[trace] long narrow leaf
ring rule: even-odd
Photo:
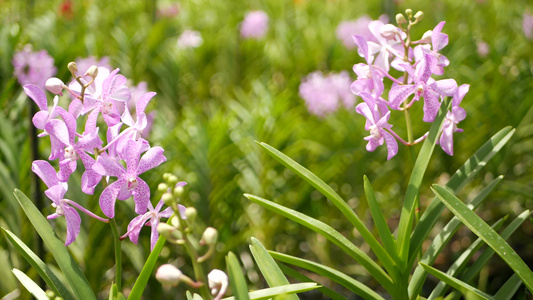
[[[344,200],[328,185],[316,175],[299,164],[278,150],[265,143],[259,143],[272,157],[303,179],[315,188],[327,198],[339,209],[358,231],[371,248],[377,257],[389,271],[394,269],[396,263],[366,227],[360,219]]]
[[[381,296],[369,287],[345,274],[337,270],[318,263],[292,256],[277,252],[269,251],[270,255],[275,259],[285,263],[300,267],[311,271],[317,274],[324,276],[345,287],[357,295],[365,299],[373,299],[371,300],[379,299],[384,300]]]
[[[280,263],[278,264],[283,273],[292,278],[298,281],[303,282],[315,282],[315,281],[297,271],[285,265],[285,264]],[[334,300],[344,300],[347,298],[335,291],[329,288],[324,286],[321,286],[316,289],[323,294],[328,298]]]
[[[330,241],[338,246],[349,255],[359,262],[362,266],[366,268],[369,272],[382,286],[392,288],[392,280],[383,270],[380,266],[375,263],[368,255],[358,248],[345,237],[330,226],[324,223],[299,212],[285,207],[265,199],[253,195],[245,194],[244,196],[256,203],[285,217],[305,226],[327,238]]]
[[[46,219],[36,207],[31,200],[26,197],[20,190],[15,190],[14,194],[32,224],[45,243],[69,282],[73,291],[76,295],[76,298],[81,300],[88,299],[96,299],[95,295],[89,285],[87,280],[84,275],[79,266],[70,255],[64,243],[59,239]]]
[[[420,262],[428,265],[432,265],[437,257],[458,229],[462,223],[457,217],[453,217],[445,226],[438,235],[433,238],[433,242],[424,254]],[[409,284],[408,291],[409,289],[409,295],[419,295],[426,277],[426,273],[422,267],[418,266],[415,270]],[[499,176],[487,185],[471,202],[468,206],[472,209],[477,208],[490,193],[502,180],[503,176]],[[414,262],[408,262],[411,264]]]
[[[12,272],[21,283],[36,299],[41,300],[49,300],[49,298],[43,290],[30,278],[24,273],[21,271],[17,269],[13,269]]]
[[[248,300],[249,298],[247,285],[239,263],[236,256],[230,251],[226,257],[226,262],[231,288],[236,299],[243,300]]]
[[[250,245],[250,249],[256,263],[264,277],[269,287],[273,287],[282,286],[290,284],[290,283],[278,266],[274,260],[267,251],[261,243],[256,239],[252,237],[251,239],[252,245]],[[295,295],[291,295],[286,297],[286,299],[293,299],[298,300],[298,297]]]
[[[473,232],[487,243],[511,268],[520,277],[531,292],[533,293],[533,273],[531,270],[518,255],[497,232],[496,232],[478,216],[473,212],[467,208],[467,206],[444,187],[434,184],[432,189],[434,192],[455,215],[459,217],[464,224]]]
[[[459,291],[463,291],[463,289],[470,291],[482,298],[488,300],[495,300],[492,296],[485,293],[468,284],[446,274],[440,271],[425,264],[421,263],[420,264],[426,271],[434,276],[438,279],[445,282]]]
[[[414,165],[408,185],[401,212],[400,219],[398,226],[397,243],[399,248],[400,268],[405,271],[410,270],[410,266],[407,266],[409,255],[410,239],[414,213],[413,209],[415,205],[415,201],[419,196],[419,189],[428,164],[436,144],[438,134],[444,120],[448,107],[451,102],[449,99],[442,103],[437,116],[431,126],[427,137],[422,146]]]
[[[276,296],[282,295],[286,296],[290,295],[296,297],[296,299],[300,299],[294,293],[300,293],[316,289],[321,286],[315,283],[298,283],[296,284],[290,284],[274,287],[264,289],[256,291],[250,292],[249,295],[250,300],[257,300],[270,299]],[[226,298],[223,298],[223,300],[229,300],[240,299],[235,297],[230,297]]]
[[[519,276],[515,273],[516,274],[513,274],[499,290],[494,296],[495,300],[511,300],[512,298],[518,290],[521,285],[523,284]]]
[[[458,169],[445,186],[451,189],[456,193],[479,172],[494,155],[499,152],[516,131],[510,127],[507,127],[502,129],[477,150],[474,155],[467,160],[460,169]],[[445,206],[436,196],[422,215],[411,237],[411,242],[409,254],[409,261],[413,261],[424,241],[444,210]]]
[[[26,260],[37,272],[41,277],[52,290],[57,295],[61,296],[63,299],[68,300],[74,299],[68,290],[47,265],[23,242],[13,233],[6,229],[2,228],[7,238],[10,242],[17,250]]]
[[[369,206],[374,222],[379,234],[383,244],[385,248],[388,252],[394,259],[397,258],[397,250],[396,243],[389,228],[385,218],[380,208],[376,198],[372,187],[368,179],[365,174],[364,179],[364,188],[367,199]]]

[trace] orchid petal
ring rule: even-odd
[[[107,186],[103,191],[99,199],[99,203],[102,211],[108,218],[113,218],[115,214],[115,205],[118,193],[122,186],[127,183],[125,179],[120,179]]]
[[[51,166],[49,162],[44,160],[37,160],[32,163],[32,170],[45,184],[48,188],[58,185],[59,183],[55,169]]]
[[[164,150],[160,147],[156,146],[157,147],[150,148],[142,157],[137,167],[137,174],[139,174],[144,173],[144,172],[157,166],[166,161],[166,159],[164,155],[163,154]]]
[[[135,212],[140,214],[146,212],[148,204],[150,200],[150,190],[146,182],[139,178],[137,178],[138,185],[132,192],[135,204]]]
[[[68,245],[75,241],[76,237],[79,235],[80,229],[81,219],[79,213],[73,208],[65,204],[62,206],[64,213],[66,221],[67,227],[67,234],[66,238],[65,245]]]
[[[395,85],[397,86],[393,86],[389,92],[389,104],[391,108],[397,110],[399,109],[401,104],[411,95],[415,92],[415,86],[413,85]]]
[[[45,93],[42,89],[35,85],[31,84],[25,84],[23,88],[27,96],[28,96],[34,101],[41,111],[47,111],[48,109],[46,94]]]

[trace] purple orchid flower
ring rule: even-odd
[[[462,132],[463,130],[457,127],[457,124],[466,118],[466,112],[463,108],[459,107],[459,105],[464,97],[469,91],[469,84],[464,84],[459,86],[456,94],[452,100],[452,109],[447,114],[441,130],[441,135],[439,141],[439,143],[444,151],[449,155],[453,156],[453,132]]]
[[[445,47],[448,43],[448,35],[441,32],[444,25],[445,25],[445,21],[441,21],[432,31],[423,35],[426,36],[431,35],[431,45],[420,45],[414,48],[414,52],[415,60],[418,61],[422,59],[424,54],[427,53],[433,56],[437,60],[432,66],[432,70],[433,74],[438,75],[442,75],[444,71],[443,67],[449,66],[449,60],[443,55],[437,52]]]
[[[415,94],[412,100],[407,106],[411,106],[414,101],[418,101],[422,96],[424,99],[424,105],[423,110],[424,112],[423,121],[428,122],[432,122],[437,115],[440,104],[439,98],[443,96],[453,96],[457,88],[457,83],[452,79],[447,79],[436,81],[431,79],[432,71],[432,65],[435,58],[426,52],[424,58],[417,63],[416,70],[413,70],[412,66],[407,64],[402,65],[412,78],[414,84],[400,85],[394,85],[389,92],[389,104],[392,109],[399,110],[401,105],[410,95]]]
[[[371,55],[377,54],[374,63],[383,70],[388,73],[390,66],[389,60],[393,57],[403,57],[403,46],[401,40],[407,37],[405,33],[391,24],[385,24],[381,21],[378,20],[370,22],[369,29],[374,37],[378,42],[368,41],[368,48]]]
[[[32,122],[37,129],[45,130],[45,126],[50,120],[55,118],[59,116],[59,112],[65,110],[62,108],[57,106],[59,97],[55,96],[53,100],[53,104],[51,108],[48,107],[47,98],[45,93],[42,89],[35,85],[31,84],[26,84],[23,88],[27,96],[29,96],[36,104],[39,107],[40,111],[36,113],[32,119]],[[47,135],[46,131],[38,136],[40,137]]]
[[[117,177],[117,180],[104,189],[100,197],[100,206],[104,214],[110,218],[114,217],[114,210],[116,199],[125,200],[133,195],[135,203],[135,211],[139,214],[144,213],[147,209],[150,197],[150,191],[148,185],[138,176],[148,170],[157,166],[166,160],[163,154],[164,150],[160,147],[155,147],[151,148],[139,159],[144,148],[144,144],[140,139],[139,141],[129,140],[126,147],[121,155],[125,160],[127,167],[125,168],[119,163],[112,158],[104,154],[98,157],[97,161],[93,166],[93,170],[103,176],[108,176]]]
[[[148,119],[145,110],[149,102],[157,93],[150,92],[145,94],[137,100],[135,112],[136,116],[135,121],[130,113],[128,108],[125,109],[121,119],[122,119],[123,123],[129,126],[129,127],[121,133],[120,141],[118,141],[117,149],[120,153],[126,144],[129,139],[137,140],[141,138],[141,136],[148,125]]]
[[[364,102],[357,105],[356,108],[356,112],[364,116],[367,120],[365,125],[365,129],[370,131],[370,136],[363,138],[368,141],[366,148],[370,153],[385,142],[387,147],[388,153],[387,160],[389,160],[397,154],[398,150],[398,145],[396,140],[392,134],[388,132],[393,127],[388,122],[390,115],[390,111],[376,100],[373,96],[365,92],[361,92],[360,95]]]
[[[141,230],[144,225],[151,226],[151,238],[150,242],[151,248],[152,251],[158,239],[159,235],[157,228],[160,222],[160,218],[170,218],[173,213],[172,209],[169,207],[162,211],[160,211],[164,203],[161,199],[155,208],[155,210],[153,206],[149,201],[148,206],[148,212],[147,212],[132,219],[128,226],[128,231],[120,238],[122,239],[128,237],[133,243],[137,244],[139,236]],[[178,205],[179,212],[183,219],[185,219],[185,211],[186,207],[182,205]]]
[[[357,95],[361,92],[373,93],[379,97],[383,92],[384,88],[383,79],[385,72],[379,67],[372,64],[374,58],[369,52],[367,40],[362,36],[354,34],[353,39],[358,48],[358,53],[365,58],[366,64],[362,63],[356,64],[353,67],[353,71],[357,74],[358,78],[352,84],[350,88],[353,93]]]

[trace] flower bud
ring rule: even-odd
[[[424,15],[424,14],[422,11],[418,11],[414,16],[415,19],[419,21],[423,19]]]
[[[175,200],[171,193],[164,193],[162,196],[161,200],[168,206],[172,206]]]
[[[184,187],[182,186],[178,185],[174,188],[173,193],[173,195],[178,198],[182,196],[184,192]]]
[[[187,207],[185,211],[185,218],[191,222],[193,222],[197,215],[198,214],[196,209],[193,207]]]
[[[183,274],[179,269],[174,266],[170,264],[165,264],[160,266],[156,272],[155,276],[158,281],[165,285],[167,285],[176,286],[179,282]]]
[[[163,193],[167,192],[168,188],[168,185],[164,183],[160,183],[158,186],[157,190],[162,193]]]
[[[77,66],[75,62],[71,62],[69,63],[68,63],[67,67],[69,71],[73,74],[74,74],[78,71]]]
[[[396,16],[396,21],[398,25],[404,24],[407,23],[407,22],[403,14],[399,13]]]
[[[168,239],[171,238],[175,238],[173,239],[179,238],[175,235],[176,229],[175,227],[165,223],[161,223],[157,225],[157,230],[160,235]]]
[[[173,186],[177,184],[178,183],[178,179],[177,176],[176,176],[172,174],[171,173],[168,177],[168,182],[170,186]]]
[[[93,65],[86,71],[85,75],[88,76],[93,77],[91,78],[96,78],[96,77],[98,73],[98,67],[94,65]]]
[[[431,43],[432,39],[432,30],[429,30],[425,32],[422,37],[420,41],[420,42],[427,43]]]
[[[208,275],[208,285],[211,290],[212,296],[217,295],[216,299],[221,299],[224,294],[226,291],[229,284],[229,279],[227,275],[222,271],[218,269],[213,269]]]
[[[171,218],[171,222],[172,226],[178,229],[180,228],[180,223],[178,218],[176,215]]]
[[[386,25],[381,26],[380,31],[380,35],[385,38],[389,40],[393,40],[394,39],[397,32],[398,32],[396,27],[394,25],[390,24],[386,24]]]
[[[204,232],[201,239],[201,243],[202,241],[207,245],[215,245],[218,240],[218,232],[215,228],[211,227],[207,227]]]
[[[168,181],[169,180],[169,176],[173,174],[168,173],[164,173],[163,176],[163,180]]]
[[[64,86],[65,86],[63,82],[58,78],[52,77],[47,80],[45,85],[46,89],[52,93],[58,95],[56,94],[62,95],[62,91]]]
[[[412,17],[412,9],[406,9],[405,12],[409,19],[410,18]]]

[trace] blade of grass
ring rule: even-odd
[[[72,296],[68,290],[52,271],[32,250],[13,233],[6,229],[2,228],[7,238],[10,242],[25,259],[37,272],[46,283],[52,290],[56,295],[60,295],[63,299],[68,300],[74,300],[73,296]]]
[[[522,284],[523,284],[519,276],[515,273],[509,278],[506,282],[498,291],[494,296],[495,300],[511,300]]]
[[[345,274],[333,268],[325,266],[321,264],[289,255],[273,251],[269,251],[270,255],[275,259],[282,262],[303,268],[330,279],[335,282],[345,287],[357,295],[365,299],[371,299],[373,300],[378,299],[383,300],[384,298],[367,286]]]
[[[278,265],[283,272],[284,274],[297,280],[301,282],[315,282],[315,281],[295,270],[285,265],[286,264],[279,263]],[[329,288],[324,286],[320,286],[320,287],[316,289],[323,294],[328,298],[334,300],[345,300],[346,298],[337,292]]]
[[[440,271],[425,264],[421,263],[419,264],[429,273],[434,276],[438,279],[445,282],[456,289],[460,291],[467,290],[484,299],[489,300],[495,300],[492,296],[485,293],[468,284],[446,274]]]
[[[433,185],[432,189],[434,192],[455,215],[474,233],[485,241],[511,268],[522,280],[529,290],[533,293],[533,273],[531,270],[505,240],[478,216],[473,212],[467,208],[465,204],[444,187],[437,185]]]
[[[328,185],[316,175],[293,160],[278,150],[265,143],[259,143],[272,157],[303,179],[316,189],[332,202],[345,216],[359,232],[363,238],[369,245],[372,250],[377,257],[389,271],[395,269],[396,263],[366,227],[360,219],[345,201]]]
[[[13,273],[23,286],[38,300],[49,300],[49,298],[43,290],[30,278],[24,273],[23,272],[19,270],[14,268],[12,271]]]
[[[451,177],[446,186],[451,189],[456,193],[479,172],[494,155],[499,152],[516,131],[510,127],[507,127],[502,129],[497,133],[475,152],[475,154],[466,161],[461,168],[457,170],[455,174]],[[424,241],[444,210],[445,206],[436,196],[422,215],[411,237],[411,245],[409,251],[409,261],[414,262],[417,254]]]
[[[230,251],[226,257],[226,262],[231,288],[235,298],[241,300],[248,300],[249,298],[247,285],[239,263],[236,256]]]
[[[274,297],[282,295],[286,296],[290,295],[296,297],[296,299],[300,299],[294,294],[304,292],[316,289],[320,287],[317,283],[298,283],[296,284],[290,284],[274,287],[259,290],[255,291],[249,293],[250,300],[257,300],[270,299]],[[223,300],[229,300],[240,299],[235,297],[230,297],[226,298],[223,298]]]
[[[76,295],[76,298],[81,300],[88,299],[96,299],[95,295],[88,283],[78,264],[72,258],[63,242],[59,239],[46,219],[27,196],[19,190],[15,190],[14,194],[33,226],[41,237],[50,251],[69,282],[73,291]]]
[[[283,286],[290,284],[290,283],[278,266],[274,260],[267,251],[261,243],[256,239],[252,237],[251,239],[252,245],[250,245],[250,248],[252,255],[254,258],[269,287]],[[290,295],[285,299],[293,299],[298,300],[298,297],[295,295]]]
[[[357,247],[341,234],[330,226],[324,223],[299,212],[285,207],[268,200],[253,195],[245,194],[244,196],[253,202],[258,204],[287,218],[305,226],[322,235],[330,241],[338,246],[349,255],[359,262],[380,284],[386,288],[392,288],[392,280],[384,270],[378,265],[365,253]]]

